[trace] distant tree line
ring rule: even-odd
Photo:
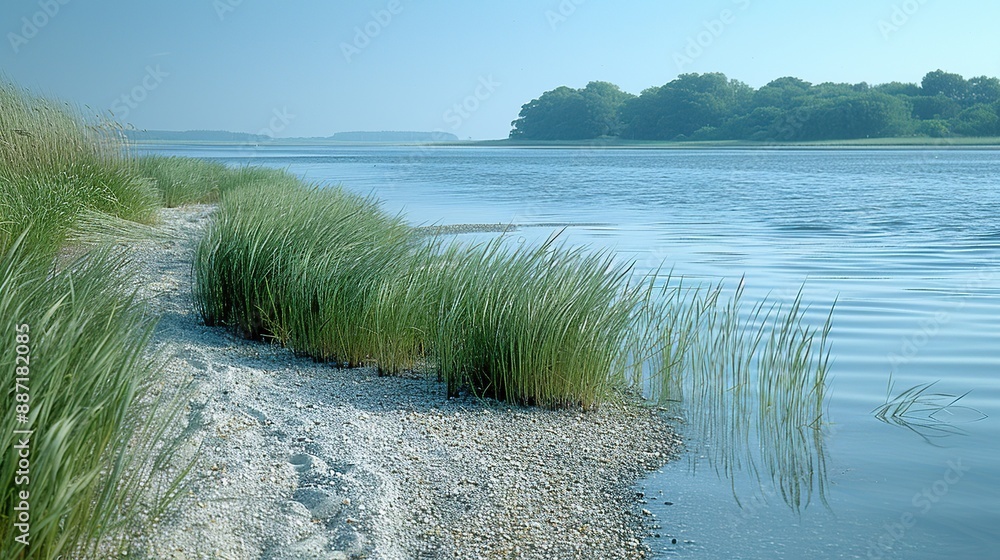
[[[550,91],[522,106],[518,119],[512,122],[510,138],[528,140],[582,140],[606,137],[641,140],[715,140],[804,141],[913,136],[938,137],[963,136],[1000,136],[1000,79],[983,76],[966,80],[963,76],[938,70],[926,74],[920,84],[893,82],[879,85],[831,83],[813,84],[794,77],[779,78],[758,89],[720,73],[684,74],[663,86],[649,88],[635,96],[608,82],[591,82],[580,90],[563,86]]]

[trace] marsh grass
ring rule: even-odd
[[[416,238],[410,227],[382,212],[373,201],[337,189],[315,189],[300,185],[296,188],[269,186],[242,189],[222,198],[220,209],[195,255],[196,298],[207,325],[228,325],[250,339],[272,339],[314,359],[352,366],[376,361],[377,345],[372,341],[380,335],[375,326],[389,328],[389,318],[406,312],[400,306],[406,305],[403,269],[412,258]],[[400,366],[388,356],[394,353],[383,343],[382,368],[395,372]],[[378,297],[399,294],[399,300],[378,301]],[[401,363],[412,361],[411,357],[397,356]]]
[[[931,390],[937,385],[937,381],[914,385],[892,397],[894,382],[890,373],[884,404],[871,411],[877,419],[888,424],[905,428],[913,432],[929,443],[934,444],[937,439],[948,436],[965,434],[964,430],[955,424],[981,421],[988,416],[975,408],[957,404],[972,391],[959,394],[936,392]]]
[[[129,161],[122,155],[117,128],[105,123],[89,123],[69,106],[35,96],[0,79],[0,250],[5,250],[25,231],[31,230],[26,244],[36,250],[55,251],[62,243],[67,232],[72,230],[81,214],[86,211],[100,212],[130,221],[153,222],[157,206],[157,195],[150,181],[135,174]]]
[[[555,236],[539,247],[511,249],[507,239],[472,246],[428,237],[381,211],[376,202],[334,188],[316,189],[301,186],[293,189],[270,187],[243,189],[222,197],[219,211],[196,254],[196,299],[208,325],[227,325],[251,339],[270,339],[317,360],[347,366],[369,364],[390,375],[430,363],[454,394],[465,387],[480,395],[524,404],[591,407],[607,398],[615,381],[626,377],[622,349],[636,319],[632,311],[641,298],[640,290],[629,286],[630,267],[615,265],[609,252],[588,253],[556,244]]]
[[[654,398],[682,410],[695,437],[698,454],[705,455],[719,474],[731,481],[737,501],[736,478],[743,472],[758,484],[769,479],[786,504],[797,510],[809,504],[815,491],[825,504],[826,486],[826,457],[822,432],[830,352],[828,337],[832,323],[832,310],[821,328],[805,324],[801,290],[790,304],[770,303],[766,298],[748,307],[743,305],[744,282],[725,300],[723,286],[690,287],[667,280],[652,310],[647,312],[658,338],[651,343],[657,350],[649,374],[654,381],[649,390]]]
[[[0,459],[0,558],[56,558],[113,557],[130,549],[127,538],[170,503],[185,473],[183,465],[174,476],[159,476],[171,457],[172,443],[166,435],[180,403],[150,396],[159,368],[146,349],[154,326],[141,302],[124,287],[132,284],[133,273],[126,259],[110,244],[148,237],[159,199],[151,181],[136,174],[119,141],[119,129],[105,123],[90,123],[69,106],[40,98],[0,80],[0,329],[10,337],[0,356],[0,377],[8,397],[3,408],[1,446],[10,451],[22,435],[13,432],[31,427],[30,482],[26,488],[15,480],[18,456],[5,452]],[[13,333],[22,323],[30,328],[29,376],[20,392],[30,396],[30,423],[26,425],[14,414],[18,374]],[[15,542],[15,492],[30,490],[30,547]],[[165,481],[151,496],[152,480]]]
[[[0,460],[0,476],[5,490],[0,505],[0,547],[4,558],[94,557],[101,546],[124,550],[126,533],[135,529],[140,516],[138,496],[148,485],[151,475],[169,458],[169,449],[160,445],[173,410],[154,401],[145,407],[135,406],[157,366],[145,351],[153,326],[133,294],[122,292],[129,274],[124,259],[107,251],[94,251],[57,273],[51,270],[51,259],[32,254],[23,236],[0,259],[0,330],[13,334],[16,325],[29,325],[30,374],[25,385],[30,396],[30,464],[31,543],[27,551],[14,540],[15,492],[26,487],[15,484],[16,455],[5,452]],[[3,410],[2,448],[11,450],[19,437],[13,430],[29,428],[17,421],[14,405],[10,403]],[[15,354],[8,350],[0,355],[4,387],[15,388]],[[164,506],[177,491],[176,486],[165,488],[158,506]]]
[[[451,392],[465,385],[482,396],[549,407],[572,406],[591,407],[607,399],[617,379],[624,379],[626,365],[623,349],[637,319],[632,312],[642,297],[641,291],[629,287],[630,265],[615,264],[612,254],[601,251],[592,253],[558,244],[556,235],[536,247],[518,246],[512,250],[504,237],[482,246],[451,251],[452,268],[442,280],[452,284],[440,298],[434,340],[435,361]]]
[[[193,158],[144,155],[133,157],[132,162],[138,175],[151,179],[159,194],[161,204],[168,208],[192,204],[216,204],[222,195],[234,190],[263,185],[276,186],[282,185],[289,188],[297,187],[299,182],[295,177],[281,170],[248,166],[233,168],[220,163]]]

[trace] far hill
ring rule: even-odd
[[[394,131],[364,131],[340,132],[328,137],[296,138],[275,138],[265,135],[217,130],[168,131],[164,130],[125,130],[124,134],[129,141],[156,142],[216,142],[259,143],[284,142],[322,142],[387,143],[458,142],[459,138],[454,134],[442,132]]]
[[[333,141],[352,142],[375,142],[388,143],[411,142],[454,142],[460,140],[456,135],[444,132],[384,131],[375,132],[369,131],[354,131],[352,132],[339,132],[328,138]]]

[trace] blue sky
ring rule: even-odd
[[[749,0],[670,1],[630,0],[384,0],[358,1],[174,0],[166,3],[147,0],[5,0],[0,8],[0,70],[7,78],[33,90],[114,116],[141,129],[220,129],[267,133],[276,136],[324,136],[348,130],[441,130],[476,139],[505,137],[522,104],[559,85],[582,87],[591,80],[608,80],[633,93],[662,84],[685,72],[720,72],[758,87],[775,78],[792,75],[813,82],[918,82],[925,73],[939,68],[967,76],[1000,76],[1000,2],[989,0],[846,0],[837,1]]]

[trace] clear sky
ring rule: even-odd
[[[703,1],[641,0],[295,0],[3,0],[0,10],[0,72],[22,86],[115,116],[137,128],[174,130],[213,129],[268,133],[277,136],[324,136],[350,130],[440,130],[475,139],[505,138],[522,104],[559,85],[582,87],[592,80],[610,81],[633,93],[666,83],[683,72],[720,72],[758,87],[780,76],[796,76],[812,82],[918,82],[926,72],[940,68],[966,76],[1000,76],[1000,3],[995,0],[712,0]]]

